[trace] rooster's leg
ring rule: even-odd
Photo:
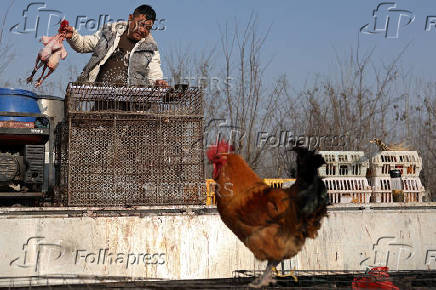
[[[278,265],[279,261],[268,261],[268,263],[265,272],[260,277],[256,278],[253,282],[248,285],[251,287],[258,288],[262,287],[267,286],[272,282],[275,282],[275,278],[274,280],[272,273],[272,269]]]
[[[46,76],[43,77],[42,81],[43,81],[47,78],[48,78],[51,73],[53,73],[54,69],[50,68],[49,67],[49,71]]]
[[[38,69],[42,67],[43,63],[42,62],[38,62],[40,61],[39,57],[38,57],[34,68],[31,74],[31,76],[30,76],[26,79],[27,83],[33,82],[32,81],[34,76]]]
[[[40,79],[42,79],[44,74],[47,67],[47,65],[44,65],[41,76],[39,77],[37,81],[38,81],[38,82],[42,80]]]
[[[37,70],[41,67],[42,64],[41,64],[38,66],[38,65],[40,62],[41,60],[41,63],[42,63],[40,56],[38,55],[36,59],[34,70],[36,71]]]
[[[51,72],[49,71],[48,75],[44,77],[44,74],[47,67],[47,65],[44,65],[44,67],[41,75],[39,79],[38,79],[36,84],[35,85],[36,89],[37,88],[40,86],[41,86],[42,83],[45,78],[47,78],[47,77]]]
[[[48,79],[48,76],[55,70],[51,68],[49,68],[49,71],[46,76],[45,76],[40,80],[38,81],[37,86],[38,88],[47,77]]]

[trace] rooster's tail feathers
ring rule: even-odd
[[[297,194],[299,202],[299,207],[302,214],[309,215],[318,212],[320,208],[326,208],[328,201],[327,190],[324,183],[318,174],[318,168],[326,163],[321,155],[302,147],[295,147],[294,149],[297,154],[297,172],[296,185],[298,189],[298,193]]]

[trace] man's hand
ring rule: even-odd
[[[156,80],[155,82],[155,86],[163,87],[165,88],[169,87],[168,83],[164,80]]]
[[[71,26],[67,26],[64,30],[66,36],[64,37],[67,39],[71,39],[74,31],[74,28]]]

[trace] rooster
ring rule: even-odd
[[[315,238],[321,226],[321,221],[327,214],[327,206],[328,200],[326,187],[318,174],[318,168],[325,163],[322,156],[297,145],[294,149],[297,154],[297,175],[296,182],[289,189],[274,189],[265,184],[239,155],[233,153],[233,148],[224,141],[210,147],[207,152],[207,157],[213,165],[213,177],[217,185],[216,199],[217,207],[222,220],[227,226],[251,251],[258,260],[268,261],[265,272],[249,285],[253,287],[259,287],[266,286],[273,281],[272,272],[281,260],[292,258],[301,250],[307,238]]]
[[[63,61],[67,56],[67,52],[63,45],[63,41],[65,40],[66,34],[65,28],[70,24],[67,20],[63,20],[60,25],[59,32],[57,35],[52,37],[44,36],[40,39],[44,46],[39,52],[37,56],[35,65],[33,70],[30,76],[26,79],[27,83],[31,83],[36,72],[43,66],[43,70],[41,75],[38,79],[35,85],[36,88],[42,85],[42,82],[55,70],[61,58]],[[48,66],[49,72],[44,76],[45,71]]]

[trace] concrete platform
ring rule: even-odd
[[[25,286],[77,284],[79,278],[81,284],[101,282],[120,282],[119,279],[138,280],[193,280],[230,279],[242,270],[263,270],[266,264],[255,260],[252,253],[223,225],[215,207],[195,206],[173,206],[169,207],[94,208],[0,208],[0,223],[3,233],[0,237],[0,286]],[[432,203],[337,205],[329,207],[329,217],[324,223],[316,240],[308,240],[302,252],[292,259],[283,262],[282,269],[361,271],[371,267],[387,265],[391,270],[418,270],[423,271],[436,270],[436,204]]]

